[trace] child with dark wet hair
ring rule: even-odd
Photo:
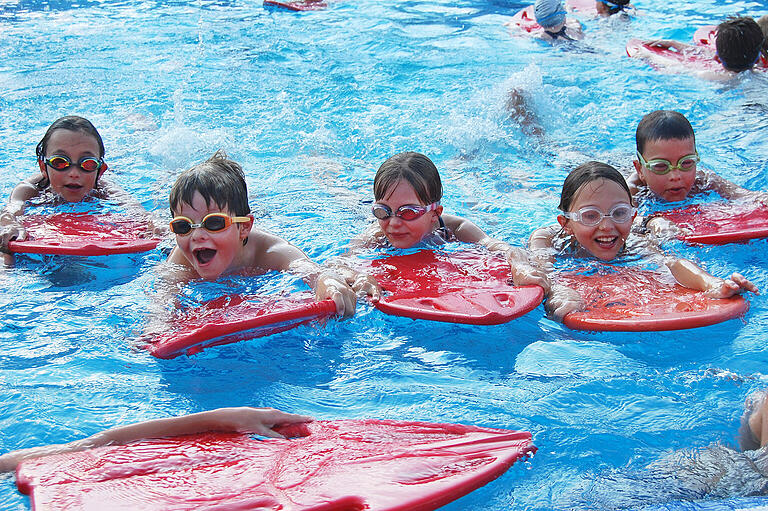
[[[624,12],[626,8],[630,5],[630,0],[596,0],[595,4],[598,14],[605,17]]]
[[[36,147],[36,157],[39,173],[19,183],[13,190],[6,205],[0,213],[0,252],[4,252],[3,257],[5,264],[11,264],[14,260],[8,252],[9,241],[26,239],[26,233],[19,220],[30,200],[48,195],[47,201],[54,204],[58,202],[79,202],[91,199],[110,199],[136,210],[146,213],[139,203],[120,188],[103,180],[102,177],[109,167],[104,159],[105,148],[100,134],[90,121],[80,116],[66,116],[58,119],[51,124]]]
[[[381,165],[375,176],[373,189],[375,202],[371,210],[376,220],[367,230],[351,242],[352,248],[379,248],[392,247],[400,249],[408,249],[420,245],[433,246],[455,241],[480,245],[491,251],[503,253],[508,261],[515,286],[539,285],[546,290],[550,286],[546,276],[537,268],[531,265],[526,251],[489,236],[473,222],[459,216],[444,214],[442,205],[443,189],[439,173],[434,163],[424,154],[408,151],[392,156]]]
[[[759,59],[765,38],[763,32],[758,24],[752,17],[732,17],[721,23],[717,27],[715,44],[718,56],[724,68],[729,71],[737,73],[751,69]]]
[[[173,249],[168,259],[174,280],[186,280],[194,278],[213,280],[224,274],[241,273],[263,273],[269,271],[288,271],[299,274],[308,280],[318,300],[329,298],[334,299],[338,315],[346,317],[355,312],[356,295],[343,278],[311,261],[302,251],[285,240],[255,227],[248,203],[246,183],[242,167],[218,151],[210,159],[194,166],[180,175],[173,187],[170,196],[170,207],[173,218],[170,224],[171,231],[176,235],[177,246]]]
[[[647,43],[648,46],[677,51],[681,54],[706,60],[712,58],[716,58],[722,66],[721,71],[703,70],[696,72],[703,78],[717,80],[728,79],[734,75],[751,69],[759,62],[765,39],[763,32],[755,20],[750,17],[740,16],[728,18],[716,27],[715,41],[716,54],[712,55],[712,49],[706,46],[696,46],[672,40],[655,40]],[[665,58],[660,58],[652,51],[643,48],[635,55],[646,59],[659,69],[670,69],[670,62]],[[672,65],[679,66],[679,61],[674,61]]]
[[[655,245],[654,240],[632,232],[632,226],[636,213],[630,191],[622,175],[613,167],[604,163],[592,161],[582,164],[569,173],[563,184],[559,206],[558,225],[542,227],[533,232],[529,241],[529,246],[540,267],[553,272],[556,258],[562,256],[595,258],[607,262],[630,252],[644,251],[651,255],[661,255]],[[726,279],[712,276],[689,260],[663,255],[663,262],[680,285],[689,288],[702,291],[715,298],[725,298],[746,291],[757,292],[757,287],[739,273],[734,273]],[[561,320],[566,315],[583,307],[580,295],[575,290],[553,282],[547,296],[545,308],[554,319]],[[629,249],[630,235],[633,239]]]
[[[699,156],[693,128],[687,118],[679,112],[670,110],[656,110],[644,116],[639,123],[636,130],[636,158],[633,162],[635,171],[627,179],[633,198],[650,195],[671,202],[682,201],[694,195],[712,191],[729,200],[744,199],[767,199],[764,193],[747,190],[727,180],[712,172],[705,172],[698,169]]]

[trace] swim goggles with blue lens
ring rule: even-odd
[[[243,217],[239,216],[231,217],[224,213],[212,213],[205,216],[200,223],[194,224],[190,218],[182,216],[175,217],[170,223],[170,229],[175,234],[183,236],[189,235],[194,228],[203,228],[210,232],[219,232],[225,230],[234,223],[241,223],[250,221],[250,217]]]
[[[440,204],[439,200],[426,206],[416,205],[404,205],[400,207],[393,213],[392,209],[387,205],[375,203],[372,207],[372,212],[375,217],[380,220],[384,220],[388,219],[393,215],[405,221],[412,221],[418,219],[426,213],[435,210]]]
[[[698,153],[691,154],[680,158],[674,166],[670,161],[663,159],[654,159],[646,161],[638,151],[637,153],[638,158],[642,166],[650,170],[657,175],[664,175],[668,173],[672,170],[679,169],[680,171],[687,172],[695,169],[697,164],[700,160]]]
[[[610,218],[614,223],[621,224],[627,223],[633,219],[636,209],[629,204],[625,203],[619,203],[612,208],[606,215],[601,210],[595,207],[591,206],[584,207],[575,212],[566,212],[562,214],[567,218],[573,220],[587,226],[596,226],[605,218]]]
[[[102,158],[88,157],[82,157],[76,164],[66,156],[56,155],[50,158],[41,160],[47,165],[58,171],[65,171],[73,165],[79,166],[82,171],[86,173],[91,173],[102,169],[103,166],[106,170],[106,165]]]

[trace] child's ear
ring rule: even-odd
[[[103,162],[101,167],[98,171],[98,178],[100,178],[108,169],[109,168],[106,162]]]
[[[557,218],[559,224],[564,231],[570,234],[571,232],[570,228],[568,226],[568,220],[565,216],[561,215],[558,215]]]
[[[253,215],[248,214],[249,222],[241,222],[236,224],[239,230],[239,238],[244,241],[248,236],[253,227],[254,221]]]
[[[38,158],[38,163],[41,174],[46,178],[48,177],[47,172],[47,170],[45,162],[40,158]]]
[[[442,215],[443,211],[443,207],[444,206],[440,205],[434,210],[434,212],[438,217]]]
[[[645,179],[643,173],[643,168],[638,159],[634,159],[633,161],[633,165],[635,169],[638,176],[640,182],[644,184],[645,184]]]

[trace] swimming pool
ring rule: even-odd
[[[293,241],[320,262],[342,251],[349,238],[368,224],[373,172],[384,159],[401,150],[418,150],[432,157],[444,178],[446,210],[466,216],[495,236],[519,245],[536,226],[553,221],[560,187],[568,169],[593,157],[627,169],[633,150],[634,128],[642,115],[656,108],[679,108],[694,124],[704,165],[749,188],[768,189],[768,76],[749,76],[725,85],[658,73],[624,56],[624,42],[632,36],[689,39],[695,28],[735,12],[764,14],[767,2],[699,0],[682,4],[637,0],[645,14],[631,21],[587,21],[584,49],[568,51],[508,35],[502,23],[523,4],[514,2],[338,0],[328,10],[303,14],[265,9],[256,1],[77,2],[3,1],[0,5],[0,73],[2,197],[34,170],[34,147],[49,123],[62,114],[80,114],[92,120],[104,138],[113,178],[150,208],[166,216],[168,191],[178,172],[222,147],[245,167],[257,223]],[[272,337],[213,349],[191,358],[160,361],[131,346],[142,323],[152,283],[151,267],[163,257],[161,251],[131,257],[23,259],[17,269],[0,273],[0,411],[0,451],[69,440],[118,424],[232,405],[270,406],[323,418],[384,418],[464,423],[532,431],[539,453],[492,483],[445,508],[455,510],[664,508],[671,499],[704,498],[694,509],[731,509],[757,502],[683,493],[644,476],[646,466],[681,448],[701,449],[716,441],[733,445],[745,395],[765,385],[767,301],[755,296],[746,318],[699,330],[643,334],[589,334],[570,331],[543,318],[542,308],[504,326],[480,327],[421,322],[386,316],[363,304],[355,318],[320,328],[304,327]],[[674,247],[719,275],[738,268],[767,291],[766,240],[720,248]],[[512,86],[527,90],[547,136],[541,141],[526,136],[504,111],[505,94]],[[29,505],[6,477],[0,502],[3,509],[24,509]]]

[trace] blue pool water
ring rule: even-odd
[[[768,76],[751,75],[721,85],[657,72],[623,54],[630,37],[689,39],[698,25],[714,23],[732,13],[759,15],[768,11],[768,2],[699,0],[672,4],[658,0],[636,0],[643,13],[632,20],[585,21],[587,36],[580,49],[553,48],[539,42],[510,37],[502,22],[525,4],[508,1],[418,1],[338,0],[328,10],[303,14],[262,8],[261,2],[184,0],[131,2],[4,0],[0,1],[0,161],[4,170],[0,198],[34,171],[34,147],[49,123],[63,114],[80,114],[94,121],[105,141],[112,177],[150,209],[167,218],[167,194],[178,172],[221,148],[245,167],[257,223],[291,240],[320,262],[343,251],[347,241],[367,224],[373,172],[384,159],[403,150],[420,150],[434,159],[444,179],[446,210],[470,218],[492,235],[520,246],[534,228],[553,221],[560,187],[568,169],[591,158],[628,168],[633,152],[635,126],[642,115],[657,108],[681,109],[694,125],[704,165],[747,187],[768,190]],[[148,254],[99,258],[21,258],[17,268],[0,273],[0,451],[75,439],[114,425],[232,405],[271,406],[320,418],[383,418],[464,423],[532,431],[539,453],[487,486],[445,508],[450,510],[567,509],[740,509],[765,502],[742,497],[739,486],[721,494],[685,490],[687,481],[657,480],[647,467],[684,448],[699,452],[715,442],[733,446],[746,394],[767,386],[766,297],[753,297],[747,318],[691,331],[638,334],[592,334],[570,331],[544,318],[542,308],[504,326],[480,327],[413,321],[384,315],[363,304],[355,318],[213,349],[191,358],[160,361],[134,348],[153,286],[152,266],[164,256],[160,250]],[[767,240],[747,244],[699,248],[673,246],[719,276],[739,269],[768,293]],[[506,92],[513,87],[525,90],[545,132],[543,139],[529,138],[504,110]],[[0,505],[4,510],[29,507],[9,477],[1,480]]]

